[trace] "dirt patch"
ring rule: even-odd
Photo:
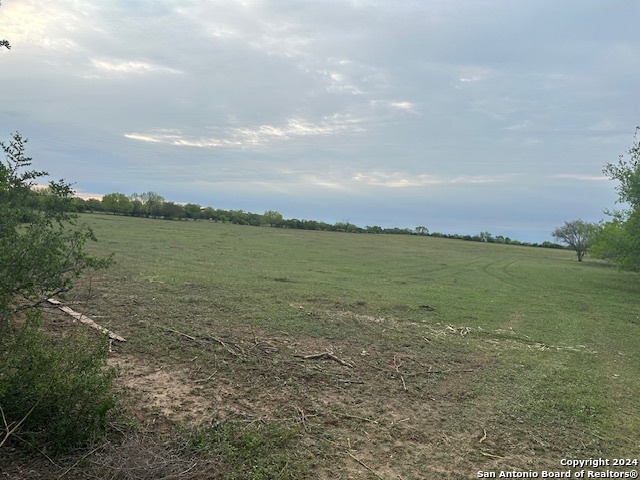
[[[211,415],[213,410],[211,397],[204,397],[204,387],[197,381],[191,380],[189,371],[185,368],[177,368],[149,362],[144,362],[135,356],[123,354],[118,354],[109,356],[108,365],[119,367],[119,375],[115,383],[123,388],[134,401],[147,420],[154,421],[154,417],[160,415],[173,422],[179,423],[200,422]],[[222,385],[219,389],[219,396],[224,398],[226,391]]]

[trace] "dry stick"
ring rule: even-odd
[[[304,412],[300,407],[297,406],[295,407],[300,417],[303,428],[306,431],[308,431],[308,428],[306,422],[306,416]]]
[[[330,412],[335,415],[342,416],[342,417],[356,419],[370,422],[376,424],[378,424],[378,420],[366,418],[366,417],[355,416],[353,415],[344,414],[336,412]]]
[[[479,441],[479,443],[482,443],[485,439],[486,441],[487,435],[487,433],[485,429],[483,429],[483,436]]]
[[[350,457],[351,457],[368,470],[376,477],[380,479],[383,479],[383,477],[382,477],[374,471],[374,470],[359,459],[349,452],[347,452]]]
[[[480,453],[484,456],[490,457],[493,458],[506,458],[501,456],[496,455],[481,451]]]
[[[221,345],[231,353],[237,356],[237,353],[232,350],[224,341],[215,337],[210,336],[202,338],[198,338],[176,330],[166,327],[159,325],[154,325],[155,327],[183,336],[189,340],[196,341],[200,340],[205,341],[213,340]]]
[[[216,337],[210,336],[209,336],[201,338],[204,340],[212,340],[224,347],[228,352],[237,356],[240,355],[231,348],[222,340]],[[236,344],[232,344],[243,354],[245,354],[244,350]]]
[[[2,447],[9,437],[17,431],[25,421],[30,414],[31,414],[41,401],[43,397],[41,397],[38,400],[21,420],[14,425],[11,429],[6,420],[2,407],[0,407],[0,412],[2,415],[2,419],[5,426],[5,430],[6,432],[4,437],[0,443],[0,447]]]
[[[180,478],[185,474],[187,473],[194,468],[197,464],[197,462],[196,461],[193,465],[186,470],[178,474],[178,478]]]
[[[62,303],[55,299],[49,298],[47,302],[58,307],[62,311],[68,314],[83,323],[88,325],[93,328],[98,330],[105,334],[110,338],[122,342],[127,342],[124,338],[105,328],[101,326],[88,317],[80,313],[76,312],[70,308],[66,306],[62,305]]]
[[[193,341],[194,341],[198,340],[196,338],[192,336],[176,330],[166,327],[160,325],[156,325],[154,324],[155,327],[183,336]]]
[[[350,368],[355,368],[352,364],[344,361],[337,357],[331,352],[326,351],[319,353],[307,355],[295,355],[296,357],[300,357],[304,359],[320,359],[324,358],[332,360]]]
[[[215,374],[215,372],[208,377],[203,379],[195,380],[194,379],[194,383],[202,383],[207,382],[213,378]]]
[[[57,480],[61,479],[65,476],[83,460],[100,449],[105,445],[100,445],[94,449],[84,455],[79,459],[72,465],[65,470],[61,475],[57,477]]]

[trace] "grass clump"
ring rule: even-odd
[[[193,450],[209,458],[213,456],[218,458],[220,463],[215,473],[215,478],[233,479],[262,480],[277,478],[282,480],[289,479],[303,478],[303,462],[296,458],[300,454],[295,452],[297,434],[294,430],[273,422],[244,424],[232,422],[220,423],[216,422],[211,425],[200,426],[187,432],[187,445]]]

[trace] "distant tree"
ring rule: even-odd
[[[558,249],[563,248],[562,246],[556,243],[547,241],[543,241],[539,246],[543,248],[549,248]]]
[[[210,220],[214,220],[216,215],[216,211],[214,208],[210,207],[206,207],[202,210],[201,214],[201,218]]]
[[[184,207],[184,211],[187,217],[187,218],[196,219],[200,219],[201,217],[201,206],[197,204],[187,203]]]
[[[75,211],[81,213],[85,211],[86,209],[86,202],[83,198],[79,197],[75,197],[73,198],[73,202],[75,209]]]
[[[493,243],[493,237],[491,233],[486,231],[484,232],[479,232],[481,233],[477,236],[479,241],[482,242],[489,243]]]
[[[183,218],[186,216],[184,208],[182,205],[176,204],[173,202],[163,202],[161,209],[161,216],[166,219],[178,219]]]
[[[313,220],[303,220],[302,222],[304,226],[304,229],[309,230],[321,230],[322,226],[320,222]],[[284,220],[281,225],[284,226]]]
[[[419,235],[428,235],[429,231],[429,230],[427,227],[423,226],[419,226],[415,228],[415,232]]]
[[[133,204],[129,198],[125,194],[116,192],[104,195],[102,199],[102,204],[104,211],[110,212],[115,214],[128,215],[133,211]]]
[[[138,200],[142,203],[143,207],[142,209],[143,213],[146,217],[157,216],[162,216],[162,209],[165,198],[153,191],[149,191],[141,194],[133,193],[131,196],[133,200]]]
[[[291,219],[287,219],[283,221],[283,227],[293,229],[304,229],[304,225],[305,225],[304,221],[297,219],[293,218]]]
[[[283,224],[283,215],[277,211],[269,210],[262,214],[262,219],[263,223],[272,227],[281,227]]]
[[[333,226],[332,230],[341,232],[356,233],[361,233],[365,231],[365,230],[361,228],[356,225],[351,223],[347,220],[342,222],[336,222]]]
[[[76,204],[74,198],[64,198],[60,197],[55,187],[50,186],[32,191],[29,201],[32,208],[36,208],[42,210],[54,210],[62,212],[76,212]]]
[[[103,211],[103,206],[101,200],[96,198],[89,198],[85,203],[85,209],[88,211],[95,212],[99,212]]]
[[[597,229],[597,225],[579,219],[577,220],[565,222],[563,226],[557,228],[552,232],[552,236],[558,241],[566,244],[577,253],[578,261],[582,261],[583,258],[589,247],[592,238]]]
[[[138,199],[131,199],[131,196],[130,198],[132,206],[131,215],[134,216],[140,217],[145,215],[144,210],[144,206],[142,202]]]

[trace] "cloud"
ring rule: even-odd
[[[344,134],[364,132],[363,120],[348,114],[335,114],[321,118],[320,122],[315,123],[299,118],[290,118],[281,126],[265,125],[223,129],[218,136],[189,134],[178,130],[162,130],[143,133],[133,132],[123,134],[127,138],[143,142],[160,143],[176,146],[207,148],[254,148],[261,147],[271,144],[291,141],[305,137],[324,137]]]
[[[171,73],[176,74],[181,72],[175,69],[152,64],[148,62],[132,60],[108,61],[105,60],[91,59],[91,64],[96,69],[111,74],[127,74],[131,73],[135,74],[156,73]]]
[[[440,175],[414,174],[397,172],[389,173],[375,171],[366,173],[357,173],[351,178],[354,182],[370,186],[379,186],[393,188],[422,187],[431,185],[454,184],[468,184],[487,183],[504,182],[513,178],[515,174],[485,175],[475,175],[448,177]]]
[[[556,174],[551,176],[552,178],[572,180],[587,181],[598,181],[609,180],[609,178],[605,176],[599,175],[575,174]]]

